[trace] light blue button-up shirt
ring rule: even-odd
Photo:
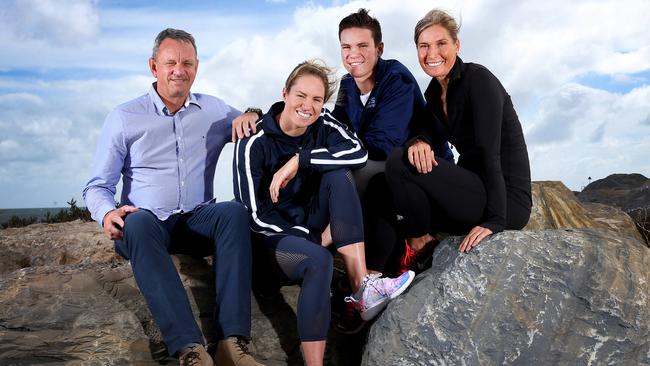
[[[241,113],[220,99],[208,95],[191,93],[183,107],[173,115],[169,114],[166,107],[156,91],[154,83],[147,94],[119,106],[108,115],[101,131],[92,167],[91,177],[83,192],[85,202],[94,219],[101,225],[104,217],[109,211],[115,208],[114,199],[117,184],[121,174],[123,182],[121,203],[149,210],[160,219],[165,220],[174,213],[191,211],[198,206],[213,199],[213,183],[217,161],[225,144],[230,141],[232,120]]]

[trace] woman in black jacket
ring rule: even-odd
[[[506,229],[522,229],[528,221],[532,205],[529,160],[521,126],[509,96],[497,78],[483,66],[472,63],[464,63],[457,55],[460,49],[457,22],[444,11],[433,9],[415,27],[415,40],[420,64],[424,72],[433,78],[425,93],[427,107],[417,120],[415,135],[404,148],[393,152],[387,161],[386,174],[399,214],[403,217],[402,224],[410,248],[415,254],[435,242],[432,235],[438,232],[466,235],[459,248],[460,252],[468,252],[486,237]],[[434,157],[431,146],[446,140],[455,146],[459,155],[457,165]]]
[[[397,278],[380,278],[382,274],[369,274],[365,264],[363,229],[360,203],[348,169],[362,167],[367,159],[367,153],[356,136],[322,107],[333,92],[329,78],[330,70],[322,65],[308,61],[300,64],[294,69],[285,83],[282,102],[275,103],[258,124],[257,133],[236,142],[234,172],[235,198],[246,205],[251,215],[251,229],[254,233],[252,242],[266,253],[266,277],[275,277],[283,283],[301,283],[297,312],[298,326],[306,365],[322,365],[326,339],[330,320],[330,286],[332,275],[332,256],[326,247],[332,244],[341,255],[349,277],[352,293],[346,300],[353,303],[365,321],[378,314],[390,300],[403,292],[413,280],[414,273],[410,271]]]

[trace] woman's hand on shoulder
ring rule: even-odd
[[[408,148],[407,153],[408,159],[411,164],[416,168],[419,173],[424,174],[431,172],[433,168],[438,165],[434,155],[433,151],[428,143],[418,139]]]
[[[275,173],[269,188],[270,194],[271,199],[273,203],[277,203],[280,189],[284,188],[289,182],[292,179],[296,176],[299,166],[299,156],[296,154]]]
[[[482,240],[493,233],[491,230],[481,226],[475,226],[467,235],[463,240],[459,247],[459,251],[467,253],[473,248],[477,246]]]

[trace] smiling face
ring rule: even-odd
[[[288,89],[283,89],[283,98],[285,105],[280,117],[280,128],[287,134],[291,136],[298,136],[302,134],[306,131],[307,127],[314,123],[318,118],[325,102],[325,86],[323,82],[319,77],[309,74],[305,74],[298,77]]]
[[[460,48],[460,43],[458,40],[454,41],[447,29],[439,25],[432,25],[422,31],[417,40],[418,59],[423,71],[428,75],[442,81],[446,79],[455,62],[458,53]]]
[[[190,89],[194,81],[198,67],[198,61],[195,50],[191,43],[179,41],[171,38],[162,40],[155,58],[150,59],[150,68],[152,73],[157,80],[156,90],[165,103],[169,102],[176,103],[179,101],[184,102],[189,94]]]
[[[340,34],[341,56],[344,67],[352,76],[358,82],[374,78],[374,69],[377,64],[379,58],[383,52],[383,41],[376,45],[373,38],[371,30],[364,28],[358,28],[354,27],[345,29]]]

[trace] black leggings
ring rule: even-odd
[[[278,235],[266,236],[256,233],[254,240],[258,251],[263,248],[263,267],[254,269],[263,271],[256,276],[273,277],[273,283],[284,285],[299,283],[301,287],[297,308],[298,330],[301,341],[320,341],[326,339],[330,321],[330,289],[333,267],[333,257],[328,249],[320,245],[320,238],[311,240],[291,235]],[[334,247],[338,248],[363,241],[363,226],[360,205],[356,190],[349,171],[341,169],[323,174],[319,190],[318,199],[310,209],[307,227],[315,233],[311,237],[319,236],[329,223]]]
[[[428,233],[443,232],[454,234],[464,234],[483,221],[486,204],[486,192],[481,178],[473,172],[442,159],[437,159],[438,165],[429,173],[420,175],[407,159],[402,148],[393,151],[387,160],[386,169],[387,181],[392,193],[394,203],[399,214],[404,218],[401,227],[406,237],[418,237]],[[522,205],[512,192],[507,191],[506,229],[521,229],[528,221],[530,214],[530,206]]]
[[[391,192],[387,183],[385,174],[383,171],[374,175],[369,181],[366,188],[362,203],[363,209],[365,233],[365,245],[366,265],[369,270],[392,274],[396,271],[397,258],[401,255],[403,248],[399,244],[402,239],[398,233],[397,228],[397,211],[392,199]]]

